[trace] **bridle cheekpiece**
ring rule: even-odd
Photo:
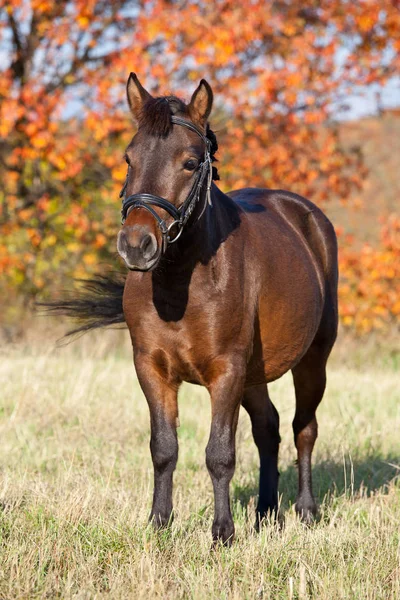
[[[199,217],[201,217],[207,205],[211,205],[212,164],[210,150],[211,152],[211,141],[201,132],[199,128],[192,123],[180,117],[172,115],[171,120],[172,124],[180,125],[189,129],[194,132],[202,139],[205,144],[205,149],[204,160],[198,165],[196,178],[188,195],[184,202],[178,208],[166,199],[159,196],[147,193],[137,193],[125,198],[125,193],[127,185],[128,175],[124,186],[119,197],[123,197],[121,214],[122,216],[122,225],[131,211],[136,208],[143,208],[150,212],[156,220],[161,232],[163,241],[163,253],[169,244],[176,242],[179,238],[195,207],[199,200],[204,183],[207,178],[207,188],[205,202],[203,210]],[[168,225],[166,221],[159,216],[154,207],[158,207],[166,211],[174,220]],[[177,234],[171,238],[172,230],[176,227],[178,230]]]

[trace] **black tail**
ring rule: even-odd
[[[82,287],[81,291],[70,293],[69,297],[58,301],[42,302],[36,303],[36,306],[44,309],[46,313],[55,316],[65,316],[74,319],[78,326],[67,333],[64,337],[68,337],[94,329],[125,322],[122,301],[126,275],[114,274],[97,275],[92,279],[78,280]]]

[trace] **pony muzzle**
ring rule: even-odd
[[[161,254],[161,250],[156,237],[153,233],[143,226],[133,225],[135,226],[126,226],[122,228],[118,234],[117,241],[117,249],[119,254],[123,259],[129,269],[134,270],[148,271],[157,264]]]

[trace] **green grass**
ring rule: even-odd
[[[398,353],[374,353],[344,344],[332,359],[326,395],[318,413],[320,433],[314,454],[314,489],[320,505],[321,521],[310,530],[301,525],[293,511],[297,482],[291,424],[295,404],[290,376],[270,386],[271,395],[281,415],[280,490],[284,529],[268,523],[258,535],[252,529],[257,492],[257,457],[246,413],[241,414],[237,437],[237,467],[231,490],[237,537],[232,548],[211,551],[212,489],[204,461],[210,418],[209,399],[203,389],[185,385],[180,395],[180,453],[174,488],[175,519],[171,529],[156,534],[147,526],[152,490],[152,468],[149,450],[149,420],[147,406],[135,378],[127,342],[110,331],[56,351],[48,342],[3,348],[0,358],[1,403],[0,412],[1,461],[0,466],[0,598],[194,598],[337,599],[400,598],[400,398]]]

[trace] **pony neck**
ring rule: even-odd
[[[182,234],[181,238],[174,244],[170,245],[157,268],[151,273],[152,279],[152,296],[153,304],[160,318],[166,322],[178,322],[184,316],[189,299],[189,290],[194,270],[200,265],[210,266],[221,245],[240,224],[240,216],[239,209],[232,199],[222,192],[213,183],[211,191],[211,206],[207,204],[206,208],[200,219],[196,220],[203,207],[201,199],[193,214],[193,223]]]
[[[181,271],[187,263],[194,267],[196,263],[207,264],[216,253],[219,247],[239,225],[240,219],[239,209],[233,200],[219,189],[213,181],[211,189],[211,206],[207,201],[205,188],[202,192],[200,199],[193,213],[190,221],[177,242],[169,247],[162,267],[163,272],[177,269]]]

